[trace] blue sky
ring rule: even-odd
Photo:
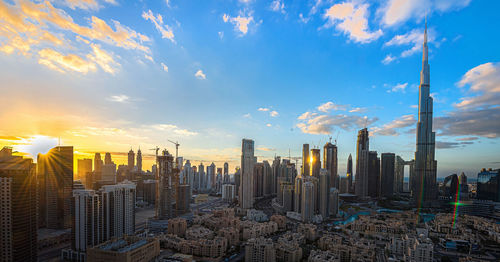
[[[0,6],[0,101],[5,109],[0,114],[0,143],[5,145],[30,143],[35,136],[60,137],[64,144],[74,145],[79,157],[87,157],[94,152],[114,151],[118,162],[126,160],[118,153],[128,151],[130,147],[147,149],[159,146],[174,149],[167,139],[180,141],[180,154],[194,162],[229,161],[232,168],[238,165],[242,137],[255,139],[259,160],[272,158],[275,154],[299,156],[302,142],[322,147],[329,137],[338,138],[340,173],[344,173],[349,152],[354,156],[357,130],[367,125],[371,133],[370,148],[379,152],[393,152],[407,159],[413,158],[420,68],[424,18],[427,13],[430,44],[431,90],[435,99],[434,112],[438,145],[437,154],[439,177],[463,171],[474,177],[481,167],[499,167],[498,139],[500,127],[500,69],[498,1],[451,0],[309,1],[185,1],[58,0],[52,1],[1,1]]]

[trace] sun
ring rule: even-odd
[[[15,145],[14,148],[16,151],[26,153],[32,157],[36,161],[38,153],[45,154],[52,148],[58,145],[58,139],[53,137],[46,136],[40,135],[35,135],[28,138],[24,138],[20,141],[18,145]]]

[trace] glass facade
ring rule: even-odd
[[[477,185],[477,198],[481,200],[491,200],[496,202],[500,202],[500,169],[493,170],[489,169],[489,170],[484,169],[478,174]]]

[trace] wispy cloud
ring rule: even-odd
[[[424,41],[424,29],[415,29],[411,31],[404,34],[395,36],[383,45],[387,47],[392,46],[411,46],[410,48],[405,50],[401,52],[400,57],[403,58],[410,56],[418,52],[422,51],[422,44]],[[431,43],[435,40],[435,31],[432,29],[428,29],[428,42]],[[395,60],[397,58],[393,58],[391,61]]]
[[[387,65],[396,60],[396,57],[392,56],[392,54],[388,54],[381,62],[385,65]]]
[[[178,126],[170,124],[154,124],[156,125],[152,125],[152,128],[156,129],[156,130],[173,132],[174,134],[182,136],[194,136],[198,134],[197,132],[192,131],[185,129],[179,128]]]
[[[265,112],[270,111],[270,109],[268,108],[264,108],[260,107],[262,108],[258,108],[258,111]]]
[[[344,105],[342,105],[336,104],[330,101],[329,101],[317,107],[318,111],[325,112],[325,113],[334,110],[340,110],[342,111],[346,110],[348,106]]]
[[[376,11],[382,18],[382,23],[386,26],[392,26],[399,25],[411,19],[421,19],[427,14],[431,14],[434,12],[447,12],[447,11],[460,9],[467,6],[472,0],[389,0]]]
[[[273,111],[270,112],[270,116],[273,117],[278,117],[279,115],[279,113],[278,112],[273,110]]]
[[[400,83],[396,84],[397,85],[391,87],[391,88],[387,90],[388,93],[395,92],[400,92],[404,93],[406,89],[406,88],[408,85],[408,83]]]
[[[100,2],[104,2],[110,4],[116,5],[117,4],[115,0],[106,0],[102,1],[94,0],[83,0],[85,1],[77,0],[63,0],[62,2],[68,6],[69,8],[73,9],[73,10],[77,8],[85,10],[97,10],[101,8],[103,6],[98,3]]]
[[[130,99],[127,95],[121,94],[119,95],[113,95],[106,99],[109,101],[121,103],[127,103],[131,100]]]
[[[168,72],[169,69],[167,65],[166,65],[162,62],[161,64],[163,71]]]
[[[166,38],[175,43],[173,31],[169,25],[164,24],[163,17],[159,14],[155,16],[151,10],[148,10],[148,12],[143,12],[142,16],[145,20],[149,20],[153,23],[155,27],[160,33],[162,37],[162,38]]]
[[[414,115],[404,115],[400,117],[395,119],[389,123],[384,125],[381,127],[376,127],[372,128],[373,135],[374,134],[378,135],[391,136],[398,136],[400,132],[398,131],[401,129],[416,125],[416,120]]]
[[[285,9],[285,5],[283,1],[284,0],[273,0],[270,5],[270,9],[275,12],[279,12],[283,14],[287,13],[286,12]]]

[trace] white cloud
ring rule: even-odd
[[[203,79],[202,80],[206,79],[206,75],[204,74],[202,70],[198,70],[195,74],[195,77],[199,79]]]
[[[489,138],[496,138],[500,137],[500,108],[499,104],[500,98],[500,63],[493,63],[489,62],[475,67],[466,72],[457,85],[462,88],[469,86],[467,93],[474,95],[461,98],[459,103],[454,104],[455,109],[442,116],[435,117],[435,128],[440,131],[437,135],[444,136],[479,136]]]
[[[410,45],[412,47],[403,51],[400,56],[404,58],[412,55],[418,52],[422,51],[422,48],[424,40],[424,29],[415,29],[402,35],[397,35],[383,45],[386,46],[406,46]],[[435,40],[435,34],[434,30],[428,29],[428,42],[431,43]]]
[[[276,111],[271,111],[270,114],[271,117],[278,117],[279,115],[280,114]]]
[[[110,97],[106,99],[113,102],[124,103],[128,103],[130,100],[131,99],[127,96],[122,94],[120,95],[116,95],[110,96]]]
[[[390,54],[388,54],[381,62],[386,65],[390,64],[392,62],[397,59],[395,58],[397,57],[395,57]]]
[[[219,31],[218,34],[219,38],[222,39],[223,39],[224,35],[224,32],[223,31]]]
[[[251,118],[251,114],[250,113],[248,113],[242,116],[245,118]]]
[[[341,32],[348,35],[351,40],[361,43],[368,43],[377,39],[383,34],[381,29],[371,32],[368,25],[368,17],[369,13],[368,10],[369,4],[357,4],[353,2],[345,2],[343,3],[333,5],[324,13],[324,18],[328,20],[324,26],[328,28],[335,26],[336,29]]]
[[[283,1],[281,0],[273,0],[270,5],[270,9],[275,12],[279,12],[283,14],[287,13],[286,12],[285,9],[285,5]]]
[[[258,111],[265,112],[270,111],[270,109],[268,108],[264,108],[260,107],[262,108],[258,108]]]
[[[240,12],[240,14],[236,17],[232,17],[227,14],[223,14],[223,20],[225,23],[230,22],[234,25],[234,29],[235,31],[240,32],[240,36],[242,36],[246,35],[249,29],[249,24],[254,23],[255,25],[254,19],[251,13],[250,13],[246,15],[244,13]]]
[[[198,134],[197,132],[192,131],[185,129],[179,128],[178,126],[169,124],[154,124],[156,125],[152,125],[152,128],[157,130],[164,131],[172,132],[177,135],[184,136],[194,136]]]
[[[347,106],[346,105],[342,105],[336,104],[330,101],[330,102],[325,103],[317,107],[318,111],[325,112],[325,113],[330,111],[333,110],[346,110],[347,108]]]
[[[462,98],[460,102],[454,105],[458,108],[487,107],[499,104],[500,98],[500,63],[485,63],[469,70],[458,83],[458,87],[470,86],[469,93],[476,93],[476,96],[466,97]]]
[[[269,123],[267,123],[266,125],[267,127],[271,127],[273,126]]]
[[[169,69],[167,65],[166,66],[163,62],[161,63],[162,69],[166,72],[168,72]]]
[[[387,26],[392,26],[401,24],[410,19],[422,19],[427,13],[429,15],[435,11],[442,12],[459,9],[467,6],[472,0],[388,0],[385,5],[384,5],[376,11],[382,18],[382,23]]]
[[[300,120],[306,120],[316,116],[318,114],[316,113],[310,112],[306,112],[304,113],[297,118]]]
[[[0,52],[7,54],[18,53],[28,58],[35,57],[40,64],[60,72],[74,71],[75,72],[86,73],[90,71],[96,71],[96,63],[106,72],[114,73],[118,64],[110,53],[104,50],[96,41],[123,48],[139,50],[146,53],[150,52],[150,48],[142,44],[148,42],[149,38],[113,20],[111,25],[98,17],[92,16],[86,20],[90,23],[88,27],[75,23],[72,17],[63,10],[53,6],[50,1],[37,2],[23,1],[15,1],[13,6],[0,1],[0,9],[3,30],[0,29],[0,37],[2,41],[0,45]],[[88,0],[86,6],[78,5],[78,1],[66,1],[66,5],[73,4],[73,8],[94,8],[98,2]],[[68,41],[64,36],[72,36],[78,41]],[[63,55],[68,50],[77,50],[74,54]],[[84,47],[72,45],[85,43]],[[113,4],[115,1],[106,1]]]
[[[386,124],[381,127],[376,127],[372,128],[373,135],[374,134],[388,136],[398,136],[399,134],[399,129],[402,129],[416,124],[416,120],[414,115],[404,115]]]
[[[113,74],[115,73],[120,64],[116,62],[113,58],[113,56],[106,52],[107,51],[102,50],[100,46],[96,44],[91,44],[91,47],[93,51],[93,53],[87,55],[87,58],[89,58],[89,60],[93,61],[99,65],[103,70],[104,71],[108,73]]]
[[[63,73],[66,71],[72,71],[81,73],[85,74],[91,71],[96,71],[96,67],[94,63],[86,60],[78,55],[72,54],[65,55],[54,50],[49,48],[47,48],[38,52],[39,57],[38,64],[44,65],[53,70]]]
[[[153,23],[155,27],[161,34],[162,38],[166,38],[175,43],[173,30],[171,29],[169,25],[164,24],[163,18],[159,13],[156,17],[150,9],[148,12],[143,12],[142,16],[145,20],[149,20]]]
[[[366,116],[349,115],[341,114],[335,115],[319,115],[297,124],[297,127],[300,128],[303,133],[314,134],[330,134],[334,132],[336,128],[350,131],[355,128],[359,128],[376,122],[379,118],[371,118],[371,119]]]
[[[404,93],[406,89],[406,88],[408,85],[408,83],[398,83],[398,84],[392,87],[388,90],[387,91],[388,93],[395,92],[402,92]]]

